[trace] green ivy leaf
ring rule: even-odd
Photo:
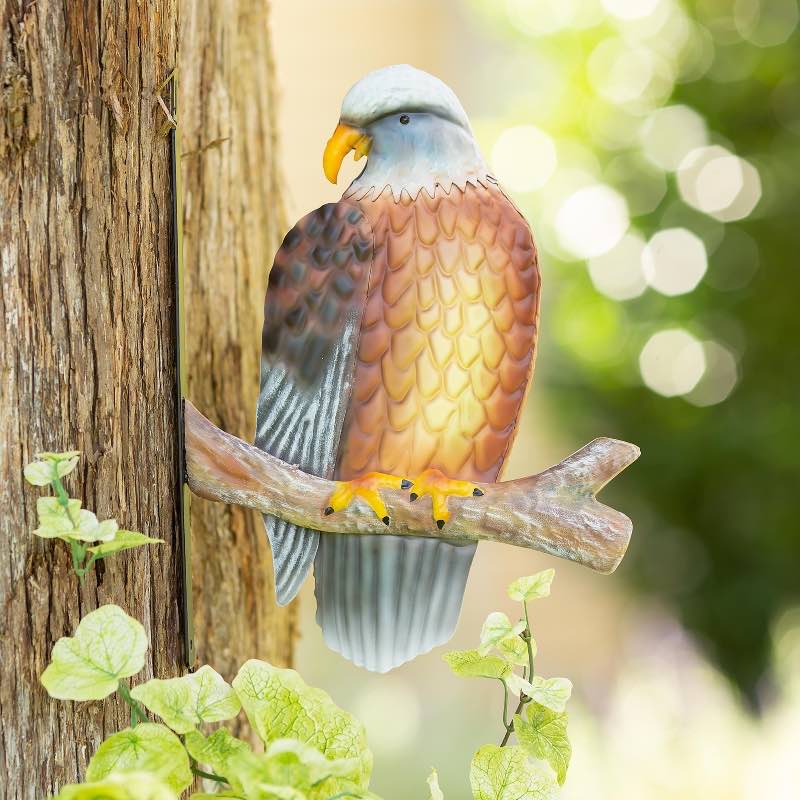
[[[152,543],[163,543],[164,539],[152,538],[138,532],[119,529],[111,540],[86,548],[97,558],[101,558],[114,553],[119,552]]]
[[[66,509],[56,497],[40,497],[37,502],[37,510],[39,517],[39,527],[33,533],[43,538],[61,538],[66,540],[87,541],[107,541],[113,539],[118,529],[116,521],[112,519],[100,523],[94,513],[80,508],[80,501],[72,499],[68,500]]]
[[[272,758],[283,758],[288,755],[298,759],[308,770],[311,784],[314,785],[330,777],[339,778],[346,778],[360,769],[359,758],[351,758],[329,759],[316,748],[295,739],[281,739],[273,741],[267,750],[267,757]]]
[[[525,628],[525,621],[520,621],[512,625],[507,615],[501,612],[492,612],[486,619],[482,627],[479,651],[481,655],[486,655],[491,649],[499,644],[502,640],[514,636],[518,636]]]
[[[76,499],[69,499],[65,508],[56,497],[40,497],[37,501],[37,510],[39,526],[33,533],[42,538],[57,538],[68,539],[75,529],[80,518],[80,501]]]
[[[270,758],[266,752],[257,754],[250,752],[237,754],[230,760],[230,767],[234,770],[243,788],[243,794],[250,800],[307,800],[307,793],[303,790],[311,787],[307,769],[295,758]]]
[[[530,682],[529,682],[517,673],[511,673],[505,681],[509,691],[518,696],[519,696],[523,693],[530,697],[533,691],[533,687]]]
[[[215,773],[227,778],[231,786],[236,790],[241,790],[242,787],[230,765],[231,758],[238,754],[251,752],[250,746],[245,742],[235,737],[226,728],[220,728],[207,737],[194,730],[187,733],[184,740],[186,749],[192,758],[198,762],[211,768]]]
[[[545,679],[539,676],[534,676],[531,680],[531,689],[525,691],[533,700],[555,712],[563,712],[572,693],[572,684],[570,680],[565,678],[559,678]]]
[[[438,781],[438,772],[433,768],[427,779],[430,795],[428,800],[444,800],[444,796]]]
[[[294,670],[278,668],[259,660],[250,660],[243,665],[232,683],[251,724],[265,744],[284,738],[296,739],[317,749],[329,759],[356,759],[352,772],[346,776],[326,780],[309,793],[310,800],[324,800],[345,790],[367,790],[372,767],[372,755],[367,746],[364,726],[350,714],[335,705],[328,694],[320,689],[309,687]]]
[[[142,669],[148,642],[144,629],[138,621],[130,617],[118,606],[109,604],[101,607],[85,616],[79,624],[74,636],[60,638],[52,650],[51,662],[42,674],[40,680],[50,696],[58,699],[81,700],[95,700],[103,698],[116,691],[119,679],[131,676]]]
[[[46,486],[54,481],[56,473],[56,466],[53,462],[45,461],[36,461],[26,465],[23,471],[25,479],[31,484],[37,486]]]
[[[97,541],[106,542],[114,539],[118,529],[118,525],[115,519],[108,519],[100,523],[93,512],[84,509],[79,512],[77,523],[74,529],[66,534],[67,538],[80,541],[93,542]]]
[[[512,665],[522,666],[528,664],[528,649],[524,640],[518,636],[509,636],[497,643],[496,648],[507,662]],[[536,655],[537,649],[535,641],[531,640],[531,648],[534,658]]]
[[[61,478],[73,471],[79,460],[80,451],[68,451],[63,453],[54,453],[46,452],[37,454],[38,461],[30,462],[24,469],[24,475],[27,481],[33,485],[44,486],[51,484],[57,477]]]
[[[228,769],[234,771],[243,788],[243,793],[249,798],[275,797],[306,798],[310,796],[330,797],[327,789],[320,795],[319,787],[330,778],[344,778],[360,767],[357,759],[328,759],[317,749],[294,739],[281,739],[270,742],[265,753],[257,754],[240,752],[229,758]]]
[[[131,696],[161,718],[171,729],[180,734],[187,733],[200,724],[227,720],[236,716],[241,708],[239,700],[232,688],[218,673],[206,664],[194,673],[166,680],[153,679],[132,689]]]
[[[36,458],[46,460],[58,462],[65,461],[70,461],[81,455],[79,451],[73,451],[53,452],[45,451],[36,454]]]
[[[480,748],[473,757],[470,769],[470,782],[474,800],[555,800],[557,785],[549,772],[530,761],[524,749],[518,746],[502,747],[494,745],[487,745]]]
[[[450,667],[454,674],[463,677],[481,677],[501,679],[507,678],[512,673],[512,666],[500,656],[482,655],[477,649],[453,651],[443,654],[443,659]]]
[[[556,774],[558,783],[563,785],[571,757],[571,747],[567,733],[567,723],[568,715],[564,712],[556,712],[534,701],[527,707],[526,720],[516,715],[514,721],[514,730],[521,746],[532,756],[546,761],[553,769]]]
[[[153,723],[142,723],[133,728],[129,728],[111,736],[102,743],[89,763],[86,774],[88,781],[100,781],[113,773],[130,772],[146,772],[160,779],[174,792],[181,792],[191,784],[193,779],[188,755],[177,736],[164,725]]]
[[[525,601],[537,599],[549,596],[552,582],[555,575],[555,570],[551,568],[537,573],[533,575],[519,578],[511,583],[508,588],[508,595],[512,600],[521,601]]]
[[[113,773],[100,781],[95,781],[78,785],[74,784],[62,787],[55,800],[178,800],[177,794],[167,785],[157,777],[145,772],[128,772],[126,773]]]

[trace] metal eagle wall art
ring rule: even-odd
[[[540,274],[535,242],[527,222],[488,170],[459,99],[441,80],[407,65],[395,65],[371,73],[354,85],[343,99],[340,120],[324,151],[323,169],[335,184],[342,161],[351,150],[367,164],[338,202],[325,205],[300,220],[286,236],[276,256],[266,295],[255,447],[218,430],[187,402],[185,422],[188,482],[195,493],[261,510],[273,553],[277,602],[290,602],[314,566],[318,622],[328,645],[359,666],[383,673],[450,639],[456,625],[477,540],[486,539],[536,548],[610,573],[623,557],[633,527],[627,517],[595,501],[595,492],[639,456],[633,444],[600,438],[541,475],[498,484],[533,376],[539,318]]]

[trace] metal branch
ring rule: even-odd
[[[382,490],[391,521],[387,528],[359,499],[346,510],[327,517],[322,515],[335,482],[308,474],[217,428],[189,402],[185,401],[185,441],[188,484],[195,494],[212,500],[245,506],[324,533],[414,535],[460,540],[486,540],[535,549],[582,564],[602,573],[612,573],[623,558],[633,529],[629,517],[597,501],[594,495],[638,457],[641,450],[631,443],[599,437],[547,471],[526,478],[493,484],[477,484],[484,493],[482,498],[449,498],[451,517],[444,530],[439,531],[432,518],[429,501],[409,502],[407,492]]]

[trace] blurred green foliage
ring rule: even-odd
[[[531,123],[552,137],[558,156],[558,167],[543,185],[514,195],[534,225],[542,255],[545,293],[536,391],[546,391],[564,428],[582,442],[602,433],[638,443],[643,458],[607,490],[603,499],[633,516],[636,531],[622,573],[634,586],[669,603],[727,674],[754,700],[768,661],[770,625],[780,611],[800,601],[800,525],[797,520],[800,449],[800,361],[797,342],[800,277],[797,261],[800,157],[800,40],[796,0],[704,0],[682,5],[672,0],[575,0],[558,3],[541,0],[472,0],[471,9],[484,34],[502,41],[502,61],[509,69],[494,117],[476,123],[476,131],[490,153],[502,130]],[[585,266],[565,246],[557,210],[569,192],[589,182],[610,186],[626,198],[631,225],[645,240],[663,228],[685,228],[703,239],[709,268],[695,289],[670,297],[650,287],[630,299],[609,298],[596,289]],[[683,200],[677,181],[682,168],[659,168],[648,159],[641,132],[655,110],[680,103],[705,118],[708,145],[720,145],[757,168],[762,194],[755,208],[734,221],[694,208]],[[655,331],[682,327],[702,342],[716,342],[735,356],[738,379],[730,394],[707,406],[699,395],[664,397],[643,384],[639,359],[643,346]],[[646,81],[637,65],[653,69]]]

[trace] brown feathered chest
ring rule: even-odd
[[[345,200],[324,206],[302,219],[286,237],[271,271],[266,299],[262,354],[262,380],[256,441],[265,450],[318,475],[346,479],[374,471],[412,477],[433,466],[452,478],[491,482],[497,478],[512,441],[533,369],[537,330],[540,279],[535,247],[526,221],[498,187],[489,183],[437,191],[432,199],[424,190],[413,200],[406,193],[396,202],[388,190],[375,199]]]
[[[342,428],[335,477],[346,479],[371,471],[413,476],[432,466],[452,477],[482,481],[496,480],[512,442],[534,364],[538,316],[540,278],[535,247],[527,223],[498,187],[468,184],[464,192],[454,186],[448,194],[440,188],[432,199],[424,190],[413,200],[405,193],[398,203],[387,190],[376,199],[357,202],[372,228],[373,253],[359,333],[351,396]]]

